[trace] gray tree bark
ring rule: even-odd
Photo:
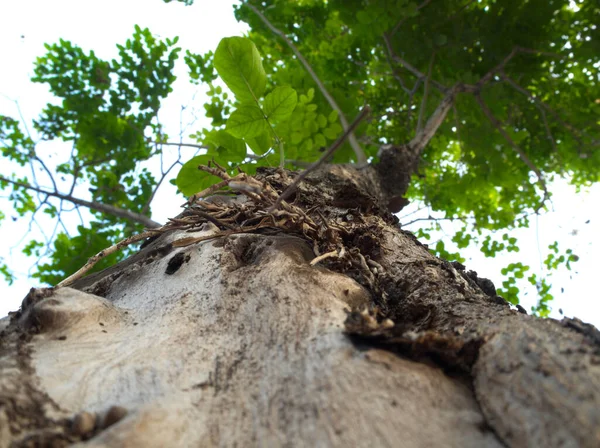
[[[435,258],[386,211],[390,199],[369,173],[333,166],[306,179],[293,200],[320,228],[319,239],[286,224],[178,247],[177,241],[220,231],[208,222],[190,232],[168,231],[122,263],[63,288],[31,290],[19,311],[0,321],[0,447],[19,446],[161,447],[168,446],[275,446],[532,447],[600,447],[600,332],[577,320],[542,320],[511,309],[490,283],[460,265]],[[339,242],[337,254],[311,264],[329,240]],[[260,179],[276,187],[282,180],[271,172]]]

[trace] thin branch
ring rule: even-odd
[[[522,53],[540,55],[558,58],[562,58],[566,57],[559,54],[521,47],[516,46],[512,50],[502,61],[502,62],[493,68],[477,82],[476,86],[468,86],[469,89],[478,90],[485,84],[489,82],[494,75],[503,73],[505,67],[517,54]]]
[[[190,147],[200,149],[209,149],[209,147],[205,145],[196,144],[179,142],[180,143],[172,142],[164,142],[148,140],[147,142],[150,143],[158,145],[170,146],[185,147]]]
[[[545,128],[547,136],[547,138],[549,141],[552,147],[554,152],[559,156],[556,144],[556,142],[552,134],[547,120],[546,113],[542,107],[538,105],[538,109],[541,113]]]
[[[349,130],[349,125],[341,109],[326,88],[311,66],[294,44],[286,35],[272,24],[256,7],[249,3],[244,4],[251,9],[272,32],[284,40],[310,75],[329,104],[338,114],[342,126],[345,133]],[[351,131],[347,137],[349,142],[356,156],[358,165],[364,165],[368,162],[365,154],[353,133]]]
[[[462,153],[463,148],[462,143],[460,128],[460,121],[458,115],[458,113],[455,102],[453,102],[452,107],[455,121],[456,131],[459,147]]]
[[[403,79],[397,71],[392,59],[391,46],[387,44],[387,40],[386,43],[386,50],[385,52],[386,58],[392,70],[392,73],[394,77],[399,83],[401,87],[404,91],[410,95],[411,94],[411,90],[406,87],[406,85]]]
[[[327,161],[342,144],[345,140],[365,117],[370,110],[369,106],[365,106],[348,128],[330,147],[321,157],[308,168],[301,172],[278,198],[268,211],[269,213],[278,208],[282,201],[286,199],[295,191],[297,187],[309,173],[317,169]]]
[[[437,222],[442,221],[459,221],[463,222],[467,221],[468,217],[457,217],[439,218],[435,218],[431,216],[427,216],[429,217],[416,218],[410,221],[405,223],[401,221],[400,220],[402,227],[406,227],[417,222],[424,221],[433,221]]]
[[[70,276],[58,283],[55,288],[61,288],[69,285],[85,275],[98,261],[116,252],[122,248],[130,245],[134,243],[155,235],[161,232],[154,230],[148,230],[148,231],[129,237],[108,248],[101,251],[92,257],[88,259],[85,265],[76,272]]]
[[[397,23],[390,33],[390,36],[393,36],[398,30],[403,23],[407,20],[408,16],[405,16]],[[419,5],[416,9],[419,10],[423,8],[432,1],[430,0],[425,0],[424,2]]]
[[[423,80],[423,78],[418,78],[409,94],[409,98],[406,105],[407,108],[406,125],[407,130],[410,131],[410,124],[412,116],[412,112],[414,95],[415,95],[419,88]]]
[[[438,29],[439,28],[446,23],[452,20],[465,9],[471,4],[475,2],[477,0],[469,0],[453,14],[434,27],[434,29]]]
[[[417,132],[414,138],[410,141],[409,146],[414,153],[415,157],[419,155],[433,137],[444,120],[448,112],[453,105],[456,94],[464,91],[464,84],[455,84],[446,94],[423,128]]]
[[[504,73],[502,73],[501,78],[507,82],[513,88],[527,97],[537,105],[542,108],[548,112],[553,116],[555,120],[572,133],[577,140],[581,143],[581,138],[579,130],[569,123],[563,120],[557,112],[545,103],[539,99],[526,89],[521,86],[515,81]]]
[[[394,52],[391,43],[389,36],[384,32],[383,37],[387,49],[391,56],[393,61],[402,65],[415,76],[420,79],[424,79],[426,75],[421,72]],[[445,93],[448,89],[447,87],[440,83],[434,80],[431,80],[432,85],[441,91]]]
[[[450,89],[444,89],[446,95],[434,112],[423,129],[417,133],[410,143],[410,146],[417,156],[428,143],[444,120],[450,107],[453,107],[455,97],[457,93],[466,92],[474,94],[480,104],[486,115],[503,134],[515,149],[523,161],[536,173],[545,192],[547,192],[545,185],[540,172],[535,166],[511,139],[483,102],[480,96],[480,92],[483,86],[491,81],[496,73],[502,72],[507,63],[516,55],[520,52],[540,54],[547,54],[547,53],[519,47],[515,47],[501,62],[487,73],[474,85],[464,84],[460,83],[456,84]],[[389,41],[385,35],[386,43],[389,45]],[[558,55],[550,54],[554,56]]]
[[[418,118],[417,127],[417,135],[422,129],[422,125],[426,107],[427,99],[428,99],[430,82],[432,71],[432,69],[435,57],[435,52],[433,52],[431,57],[427,76],[425,79],[424,90],[424,94],[422,100]]]
[[[535,173],[542,188],[547,195],[547,189],[542,174],[539,170],[504,129],[502,125],[485,103],[480,94],[476,94],[475,97],[485,115],[492,124],[501,134],[519,156],[524,163]]]
[[[142,213],[149,211],[150,206],[156,194],[158,189],[166,177],[169,173],[176,165],[180,163],[180,158],[178,158],[165,172],[161,174],[161,177],[154,188],[149,198],[146,203],[142,209]]]
[[[38,157],[34,149],[34,154],[33,159],[40,163],[45,171],[49,177],[52,184],[55,192],[58,192],[57,186],[55,181],[53,175],[41,158]]]
[[[140,214],[114,206],[93,201],[88,201],[74,197],[70,195],[63,194],[56,192],[51,192],[25,183],[19,182],[0,176],[0,180],[18,186],[43,194],[61,199],[79,205],[117,217],[130,221],[142,224],[149,228],[156,228],[161,226],[160,224],[141,214]]]

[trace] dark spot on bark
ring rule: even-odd
[[[21,310],[24,311],[30,307],[34,305],[40,301],[53,295],[54,291],[54,288],[31,288],[29,292],[23,300],[21,306]]]
[[[73,420],[71,428],[74,434],[82,436],[91,435],[96,425],[96,414],[84,411],[76,415]]]
[[[143,249],[153,242],[158,238],[159,238],[160,234],[157,234],[157,235],[149,237],[141,244],[140,249],[141,250]]]
[[[519,313],[526,314],[528,314],[526,310],[521,305],[517,304],[516,307]]]
[[[585,336],[593,342],[598,345],[600,345],[600,331],[594,326],[590,324],[584,322],[579,319],[575,318],[563,318],[560,322],[562,326],[569,328]]]
[[[479,287],[484,293],[490,297],[494,297],[497,295],[495,286],[491,280],[484,278],[479,278],[476,271],[471,270],[462,275],[466,278],[472,280],[471,284],[473,285],[473,283]]]
[[[106,330],[102,330],[103,333],[107,333],[107,331]]]
[[[171,275],[178,271],[182,265],[190,260],[190,255],[179,252],[173,256],[169,261],[166,269],[164,274]]]
[[[103,322],[99,322],[100,327],[101,326],[104,326],[104,323]]]
[[[491,297],[491,301],[500,305],[507,306],[509,306],[510,305],[508,301],[507,301],[501,296],[497,295],[493,297]]]
[[[117,271],[102,278],[95,283],[93,285],[90,289],[83,289],[91,294],[106,298],[114,281],[118,279],[122,275],[124,271]]]
[[[225,244],[225,238],[218,238],[214,240],[213,239],[212,246],[216,248],[222,248]]]
[[[466,267],[464,265],[457,261],[453,261],[449,263],[457,270],[460,271],[465,271],[466,269]]]
[[[107,412],[104,419],[102,427],[107,428],[112,425],[115,424],[124,418],[128,413],[127,409],[121,406],[112,406]]]
[[[67,339],[67,336],[63,335],[61,336],[60,336],[56,339],[63,341]]]
[[[143,266],[151,263],[166,256],[172,251],[173,247],[171,243],[165,245],[148,251],[144,258],[142,259],[140,264]]]

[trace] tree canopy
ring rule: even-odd
[[[600,174],[600,47],[598,29],[600,10],[593,2],[547,1],[408,1],[268,0],[242,2],[235,10],[236,17],[251,26],[248,38],[230,37],[209,54],[184,53],[191,83],[206,85],[211,101],[204,105],[211,129],[197,129],[184,144],[195,146],[202,152],[190,161],[178,159],[182,170],[166,170],[158,180],[141,165],[172,143],[157,118],[161,102],[172,90],[173,68],[180,54],[176,38],[160,40],[147,29],[136,28],[132,37],[119,48],[119,58],[107,62],[67,41],[46,45],[47,53],[36,61],[33,82],[46,83],[59,101],[47,105],[33,126],[42,139],[67,141],[70,152],[54,171],[36,150],[35,140],[15,117],[0,116],[0,144],[5,162],[0,172],[0,186],[9,193],[16,212],[22,217],[41,211],[59,219],[65,202],[90,209],[94,220],[78,228],[78,235],[56,234],[50,255],[33,276],[52,285],[78,269],[92,255],[120,239],[159,225],[150,219],[155,191],[170,175],[185,197],[197,193],[219,180],[209,173],[198,171],[197,166],[212,160],[233,171],[238,167],[250,173],[264,165],[300,169],[319,159],[367,104],[371,112],[333,155],[333,163],[364,163],[382,158],[381,147],[407,145],[418,157],[417,165],[406,168],[411,186],[397,194],[426,205],[442,217],[461,224],[449,240],[460,249],[474,244],[490,258],[502,251],[519,251],[519,243],[510,232],[529,225],[531,215],[545,211],[551,196],[548,186],[556,177],[566,177],[577,187],[597,182]],[[539,289],[538,313],[547,314],[551,286],[522,263],[513,263],[502,270],[505,277],[500,294],[513,303],[518,303],[518,279],[526,278]],[[548,248],[547,269],[568,268],[578,257],[557,242]],[[54,186],[43,189],[33,175],[11,174],[12,166],[42,168]],[[441,240],[430,249],[446,259],[463,260]],[[440,225],[433,219],[415,233],[425,241]],[[31,239],[23,251],[33,256],[42,254],[45,243]],[[89,185],[89,198],[74,198],[74,186]],[[59,177],[70,179],[70,189],[61,191],[54,180]],[[125,253],[106,258],[96,268],[108,266]],[[9,281],[12,274],[6,265],[1,270]]]

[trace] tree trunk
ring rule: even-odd
[[[511,309],[490,283],[460,265],[435,258],[410,233],[403,231],[381,201],[390,202],[367,171],[337,166],[308,177],[292,200],[306,215],[299,221],[279,214],[272,227],[180,246],[176,241],[218,232],[216,225],[207,222],[193,232],[168,231],[122,263],[64,288],[31,290],[19,311],[0,321],[0,446],[61,446],[78,441],[83,446],[163,447],[168,446],[342,446],[471,447],[600,446],[600,332],[576,320],[540,320]],[[259,179],[280,191],[287,179],[267,171]],[[310,234],[307,222],[318,223],[319,233]]]

